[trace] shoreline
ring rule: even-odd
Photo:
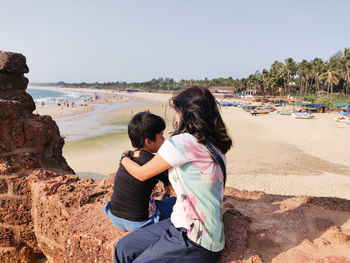
[[[350,199],[350,163],[350,126],[342,126],[334,120],[334,114],[316,114],[316,118],[311,120],[299,120],[286,116],[276,115],[272,113],[262,116],[252,116],[241,109],[233,107],[221,107],[222,117],[234,142],[234,146],[227,154],[227,185],[241,190],[260,191],[273,194],[290,195],[305,195],[335,197]],[[94,179],[101,179],[117,170],[119,156],[124,150],[132,148],[126,132],[117,134],[111,134],[76,142],[66,142],[64,149],[64,156],[69,164],[81,178],[88,176]],[[172,129],[172,112],[167,103],[172,94],[134,93],[130,97],[144,99],[146,104],[138,106],[132,106],[114,110],[100,117],[101,121],[106,124],[116,122],[127,124],[131,117],[131,111],[149,110],[154,113],[166,118],[167,128],[165,135],[169,138],[169,133]]]
[[[51,87],[37,86],[28,86],[29,89],[46,90],[52,90],[64,92],[65,91],[75,91],[86,95],[90,95],[98,93],[101,97],[92,101],[90,101],[81,105],[79,104],[73,105],[75,106],[66,107],[66,105],[61,105],[59,106],[55,104],[44,105],[44,106],[36,103],[36,108],[33,114],[45,115],[49,115],[56,120],[56,119],[94,111],[97,104],[114,103],[128,100],[129,98],[123,95],[125,94],[116,93],[109,90],[98,90],[81,88],[66,88],[50,86]]]

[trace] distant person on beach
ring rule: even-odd
[[[176,111],[174,124],[175,128],[173,136],[162,145],[155,157],[144,165],[139,165],[130,158],[122,157],[122,164],[130,174],[140,181],[148,180],[160,173],[169,169],[169,179],[175,191],[177,198],[170,218],[163,220],[156,224],[144,227],[131,233],[120,240],[117,244],[115,250],[115,262],[122,263],[132,262],[136,263],[161,262],[189,262],[214,263],[218,261],[225,244],[225,240],[221,209],[224,193],[224,186],[226,178],[225,153],[232,147],[232,141],[227,133],[225,125],[220,115],[218,103],[209,90],[199,86],[193,86],[183,90],[171,99],[171,105]]]
[[[156,223],[166,218],[170,217],[174,203],[175,205],[176,197],[165,198],[162,200],[154,200],[152,193],[155,186],[159,180],[162,181],[168,194],[172,192],[172,188],[168,178],[168,171],[164,170],[155,176],[144,181],[141,181],[130,175],[122,165],[120,165],[115,178],[113,192],[111,199],[105,206],[103,210],[115,226],[122,230],[129,231],[133,231],[150,224]],[[164,141],[163,132],[165,128],[165,122],[161,117],[147,112],[139,112],[131,120],[128,126],[128,134],[132,144],[136,149],[123,156],[127,156],[132,160],[141,165],[146,163],[152,159]]]

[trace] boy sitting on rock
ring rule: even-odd
[[[120,163],[120,165],[115,178],[113,192],[111,199],[105,206],[103,210],[115,226],[122,230],[129,231],[133,231],[147,225],[158,222],[163,219],[170,217],[176,197],[171,197],[160,200],[154,200],[152,194],[154,187],[160,179],[163,182],[167,192],[173,191],[171,185],[168,179],[168,172],[166,171],[154,177],[143,182],[130,175]],[[154,157],[154,153],[156,153],[164,141],[163,132],[165,128],[165,123],[162,118],[149,112],[140,112],[132,118],[128,126],[128,134],[131,141],[132,145],[137,150],[131,151],[127,154],[123,154],[120,160],[126,155],[136,162],[141,165],[145,164]]]

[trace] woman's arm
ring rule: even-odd
[[[130,174],[136,178],[141,181],[144,181],[155,176],[156,175],[172,167],[171,166],[171,165],[161,157],[157,154],[156,154],[150,161],[145,164],[141,166],[127,157],[124,157],[121,162],[122,164],[128,172]]]

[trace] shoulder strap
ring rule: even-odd
[[[220,155],[211,144],[205,143],[207,144],[204,144],[210,153],[212,158],[214,162],[215,163],[219,164],[222,170],[224,181],[224,186],[226,182],[226,167],[224,162],[221,156]]]

